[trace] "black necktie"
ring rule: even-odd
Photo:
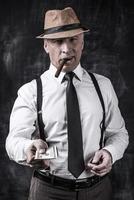
[[[68,169],[76,178],[84,171],[85,167],[83,155],[83,150],[82,133],[81,124],[79,106],[76,91],[72,81],[74,76],[74,72],[70,72],[65,75],[65,79],[68,80],[67,88],[66,92],[67,108],[67,119],[68,137]]]

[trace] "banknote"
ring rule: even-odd
[[[52,146],[48,148],[45,153],[42,153],[42,151],[37,152],[37,150],[35,156],[35,160],[48,159],[53,159],[57,158],[57,147],[56,146]]]

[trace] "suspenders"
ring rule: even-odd
[[[40,77],[36,79],[37,85],[37,114],[38,126],[40,139],[44,140],[45,142],[46,140],[46,139],[44,131],[44,124],[42,118],[42,84],[41,79]]]
[[[103,146],[103,140],[105,128],[105,107],[104,102],[100,88],[96,79],[93,73],[89,72],[88,73],[90,76],[92,80],[96,90],[102,106],[103,112],[103,117],[102,121],[100,125],[101,130],[101,134],[100,143],[99,142],[100,146],[100,150]]]
[[[36,79],[37,85],[37,115],[39,130],[40,138],[45,141],[46,139],[44,131],[44,124],[42,118],[42,113],[41,109],[42,105],[42,83],[40,77]],[[103,112],[103,117],[102,121],[100,125],[101,131],[101,136],[99,146],[100,144],[100,150],[103,146],[103,140],[105,128],[105,107],[104,102],[100,88],[96,79],[93,73],[89,72],[88,73],[90,76],[92,80],[94,85],[99,98],[102,106]]]

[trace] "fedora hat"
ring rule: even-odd
[[[45,39],[43,38],[50,39],[56,39],[61,38],[72,37],[81,33],[87,32],[90,30],[82,26],[82,25],[79,20],[74,11],[71,7],[68,7],[62,10],[50,10],[46,12],[44,22],[44,33],[36,37],[37,38],[38,38]]]

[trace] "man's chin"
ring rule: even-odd
[[[70,65],[64,65],[63,69],[61,70],[64,72],[69,72],[74,70],[77,66],[72,65],[74,66]]]

